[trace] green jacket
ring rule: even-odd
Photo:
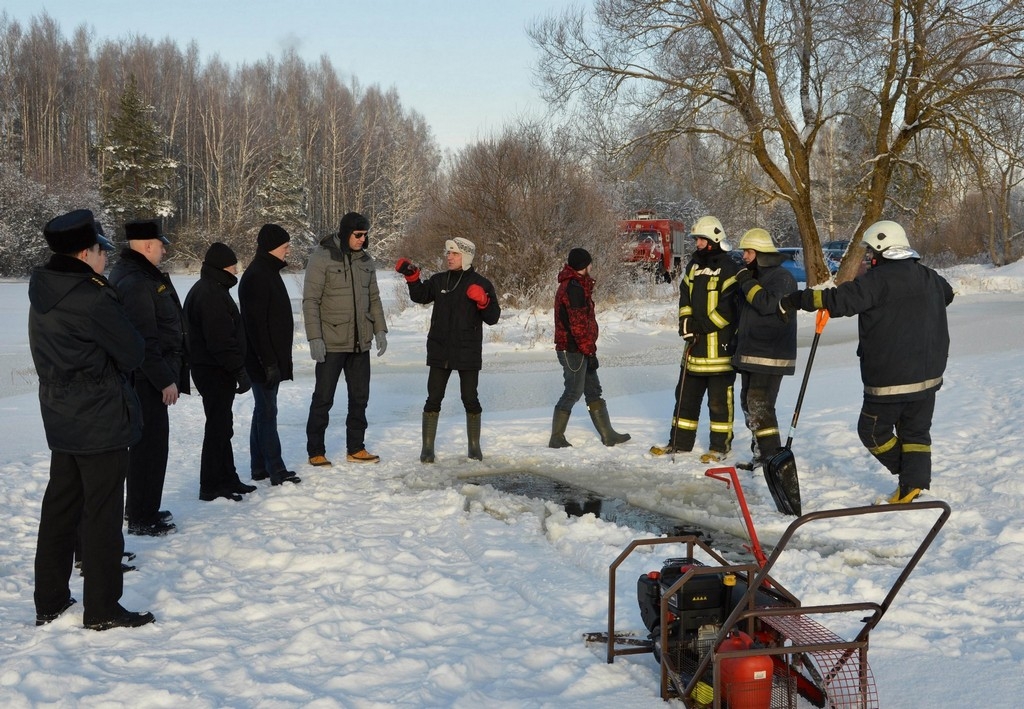
[[[307,340],[323,339],[328,352],[361,352],[370,350],[374,335],[387,329],[376,277],[376,267],[373,260],[365,250],[356,252],[341,248],[338,237],[331,235],[323,239],[320,246],[310,255],[305,272],[302,307]]]

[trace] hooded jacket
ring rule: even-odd
[[[350,250],[347,242],[332,234],[321,240],[320,245],[309,257],[304,278],[302,307],[307,340],[323,339],[328,352],[368,352],[377,332],[388,332],[376,278],[376,265],[365,249],[355,252]]]
[[[892,260],[881,258],[864,275],[833,288],[800,291],[800,307],[805,310],[827,309],[832,317],[858,315],[859,344],[858,350],[865,400],[898,402],[919,399],[940,388],[948,357],[949,337],[946,310],[955,295],[948,282],[933,270],[920,264],[916,259]]]
[[[146,345],[146,356],[136,376],[143,376],[159,391],[174,383],[181,393],[190,393],[187,348],[187,335],[180,301],[168,274],[161,271],[139,252],[126,248],[121,253],[118,261],[111,270],[110,281],[118,290],[129,318],[144,338]]]
[[[292,347],[294,328],[291,300],[281,274],[286,262],[260,248],[240,278],[238,294],[247,343],[245,360],[247,373],[254,382],[266,382],[266,368],[273,366],[278,368],[282,380],[293,379]]]
[[[34,269],[29,284],[29,343],[39,382],[39,397],[42,419],[49,449],[70,454],[99,454],[127,448],[139,441],[142,429],[141,411],[137,396],[129,381],[129,374],[143,363],[146,343],[128,318],[117,292],[102,275],[96,274],[87,264],[72,256],[54,255],[44,266]]]
[[[500,308],[493,286],[490,281],[470,267],[464,270],[447,270],[436,273],[426,281],[417,280],[408,284],[411,301],[422,304],[434,303],[427,340],[427,366],[456,370],[482,370],[482,352],[483,324],[494,325],[500,318]],[[481,286],[488,295],[488,305],[482,310],[478,309],[476,303],[467,297],[466,292],[472,283]]]
[[[223,269],[204,264],[201,268],[200,279],[193,285],[185,299],[184,310],[189,328],[193,367],[219,368],[233,376],[244,367],[246,340],[240,312],[229,291],[237,282],[236,276]]]
[[[755,262],[748,267],[754,277],[739,285],[737,295],[740,299],[736,342],[734,347],[733,364],[736,370],[778,375],[789,375],[795,372],[797,348],[797,324],[795,316],[784,322],[778,317],[779,299],[797,288],[797,283],[792,274],[780,265],[781,261],[778,254],[759,253]]]
[[[690,349],[686,364],[687,371],[700,375],[711,375],[732,372],[730,348],[735,336],[737,322],[736,303],[733,296],[736,284],[734,277],[739,268],[729,255],[717,246],[713,249],[696,252],[687,266],[680,284],[679,319],[687,318],[687,331],[697,333],[698,337]]]
[[[556,351],[578,352],[588,357],[596,354],[599,331],[592,295],[595,283],[594,279],[588,275],[582,275],[566,263],[557,277],[559,284],[555,297],[554,318],[555,331],[554,338]]]

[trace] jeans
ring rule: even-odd
[[[286,471],[286,467],[283,461],[281,443],[277,428],[278,409],[277,400],[280,383],[268,388],[265,384],[254,382],[251,390],[253,395],[254,407],[250,429],[250,450],[251,470],[253,474],[264,472],[272,475]]]
[[[365,449],[365,432],[368,426],[365,414],[369,399],[371,369],[369,352],[350,353],[346,352],[327,352],[325,361],[315,365],[315,384],[306,426],[307,452],[310,457],[326,454],[325,433],[329,423],[329,414],[334,402],[335,395],[340,376],[344,371],[348,397],[348,412],[346,420],[346,441],[347,453],[351,454]]]
[[[602,397],[602,388],[596,370],[590,369],[588,358],[577,352],[557,351],[557,358],[563,369],[564,391],[554,408],[569,412],[581,396],[585,396],[585,402],[588,404]]]

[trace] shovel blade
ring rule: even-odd
[[[790,448],[783,448],[766,461],[763,467],[764,476],[770,492],[779,512],[788,515],[800,516],[802,512],[797,468],[794,454]]]

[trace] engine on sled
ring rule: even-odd
[[[692,685],[692,707],[711,707],[714,701],[714,665],[701,668],[702,660],[715,652],[717,643],[719,652],[756,650],[785,645],[785,639],[769,626],[754,620],[750,632],[732,630],[718,643],[725,622],[748,595],[748,572],[727,570],[706,564],[692,557],[674,557],[664,560],[661,569],[642,574],[637,580],[637,597],[641,618],[648,632],[648,640],[655,659],[668,667],[671,684],[678,688]],[[793,707],[793,695],[797,692],[815,706],[824,707],[825,695],[814,667],[799,656],[789,657],[752,654],[746,656],[721,658],[719,670],[723,697],[730,709],[767,709],[774,706]],[[763,586],[753,593],[756,608],[794,608],[800,604],[785,593]],[[662,600],[667,602],[663,628]]]
[[[880,701],[867,658],[869,632],[877,625],[951,513],[947,503],[939,501],[826,510],[805,514],[790,523],[768,558],[762,553],[734,468],[709,469],[705,475],[733,484],[753,546],[747,547],[757,563],[733,563],[695,536],[635,539],[609,566],[608,632],[585,633],[587,643],[606,643],[609,664],[619,655],[652,653],[660,666],[661,698],[680,698],[689,709],[800,709],[807,707],[877,709]],[[793,536],[806,524],[827,520],[830,526],[849,521],[859,530],[873,521],[886,526],[892,514],[935,517],[924,537],[898,574],[884,599],[805,606],[770,573]],[[636,597],[646,636],[633,631],[615,632],[617,570],[637,548],[666,544],[682,547],[682,555],[665,559],[660,568],[641,575],[636,581]],[[830,619],[861,626],[853,639],[841,638],[818,621]]]

